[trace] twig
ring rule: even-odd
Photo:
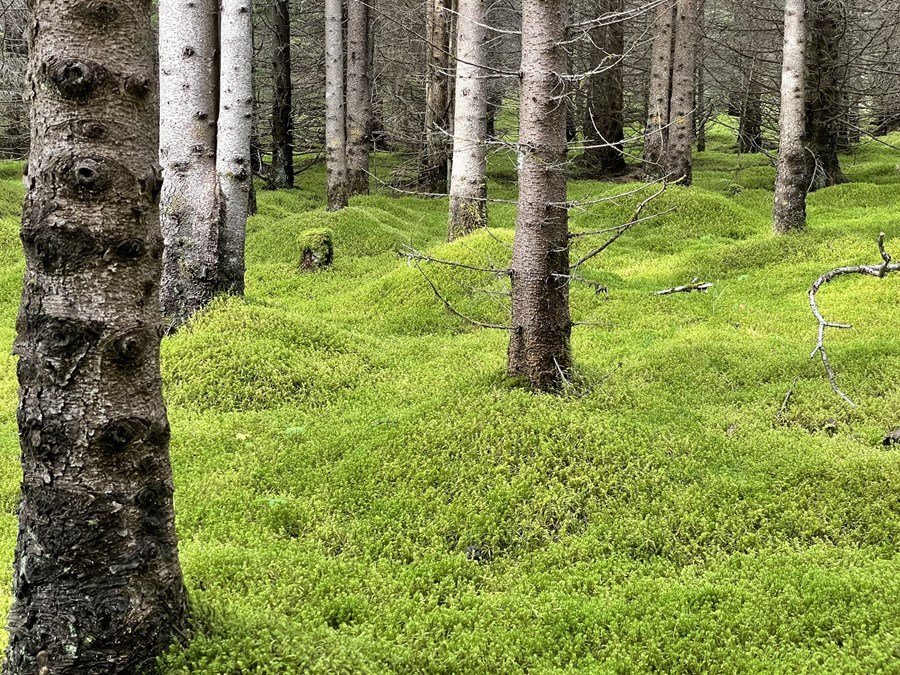
[[[469,265],[467,264],[435,258],[420,252],[410,247],[406,247],[403,251],[398,251],[398,255],[405,257],[409,262],[422,261],[433,263],[480,272],[489,273],[499,276],[506,276],[510,274],[510,270],[503,268],[487,268]]]
[[[715,285],[710,282],[699,282],[699,278],[695,278],[688,284],[658,291],[652,294],[658,296],[664,296],[679,293],[683,293],[698,292],[702,293],[707,291]]]
[[[442,301],[449,311],[466,321],[478,327],[485,328],[505,330],[510,330],[509,326],[481,322],[471,318],[463,314],[459,311],[446,299],[441,295],[437,287],[420,266],[418,259],[410,259],[417,269],[429,284],[436,297]]]
[[[779,423],[782,421],[783,415],[787,408],[789,402],[794,392],[794,389],[799,379],[799,376],[796,376],[793,381],[785,396],[778,412],[776,416],[776,422]]]

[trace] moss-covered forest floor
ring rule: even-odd
[[[840,384],[860,406],[851,409],[833,394],[819,362],[808,359],[817,331],[805,295],[817,276],[838,265],[878,262],[877,235],[887,232],[887,248],[900,258],[900,154],[874,142],[842,160],[851,183],[811,195],[808,232],[776,240],[769,232],[774,172],[764,157],[736,156],[728,133],[720,128],[695,161],[695,187],[673,187],[649,209],[676,211],[637,226],[580,272],[610,289],[607,297],[581,282],[571,288],[574,321],[573,345],[578,379],[565,396],[533,395],[504,377],[506,333],[473,327],[447,311],[419,272],[396,254],[403,245],[475,265],[506,266],[515,207],[492,204],[491,230],[445,245],[447,201],[377,195],[355,199],[343,213],[325,214],[323,168],[300,175],[301,190],[259,193],[259,213],[249,221],[247,299],[218,301],[189,327],[163,343],[163,365],[170,415],[181,555],[198,625],[191,645],[166,659],[167,672],[227,673],[538,672],[897,672],[900,665],[900,449],[885,449],[879,441],[900,422],[900,278],[842,278],[819,294],[826,316],[855,326],[827,337]],[[22,166],[0,165],[0,368],[0,584],[8,587],[16,529],[15,512],[19,477],[13,337],[23,266],[18,238]],[[430,265],[424,269],[456,308],[482,321],[506,322],[502,283],[488,275]],[[335,233],[335,266],[315,274],[298,273],[300,233],[321,226]],[[644,193],[572,211],[572,230],[598,229],[625,222]],[[492,197],[515,198],[514,158],[492,159]],[[633,190],[640,185],[572,181],[572,199],[592,199]],[[696,278],[716,284],[707,294],[651,295]],[[574,255],[586,253],[593,242],[578,240]]]

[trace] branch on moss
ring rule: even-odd
[[[657,291],[652,295],[663,296],[679,293],[683,293],[698,292],[702,293],[707,291],[715,285],[710,282],[699,282],[699,278],[695,278],[688,284],[684,285]]]
[[[884,244],[885,235],[882,231],[879,236],[878,246],[882,259],[881,263],[873,265],[846,266],[834,269],[819,277],[808,292],[809,302],[812,312],[819,324],[817,342],[810,356],[812,358],[819,354],[833,391],[841,398],[852,407],[856,407],[855,403],[841,390],[837,384],[835,372],[831,364],[824,340],[826,328],[851,329],[852,325],[833,322],[826,320],[823,316],[817,304],[817,294],[822,286],[841,276],[859,274],[881,278],[891,273],[900,272],[900,263],[893,263],[890,255],[885,251]]]
[[[506,325],[492,324],[478,321],[467,316],[455,308],[440,292],[434,283],[421,267],[418,258],[408,258],[422,275],[428,283],[435,295],[447,308],[452,313],[471,324],[477,327],[504,330],[509,330],[512,328]]]

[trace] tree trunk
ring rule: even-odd
[[[603,70],[590,76],[588,82],[588,98],[584,126],[585,149],[582,158],[583,167],[589,176],[600,177],[604,174],[621,174],[627,169],[621,143],[624,139],[624,99],[622,59],[624,52],[624,30],[622,22],[618,21],[607,26],[596,26],[591,29],[589,43],[591,50],[590,68]],[[624,8],[624,0],[604,0],[598,5],[602,14],[622,12]]]
[[[457,60],[454,117],[454,135],[448,237],[450,241],[487,225],[487,184],[486,180],[487,132],[487,73],[481,66],[486,64],[488,31],[485,27],[487,0],[459,0],[458,13]]]
[[[519,198],[511,270],[512,294],[512,326],[510,338],[508,368],[510,375],[526,377],[536,390],[550,390],[560,385],[570,371],[569,259],[566,195],[567,172],[566,159],[566,108],[559,101],[565,86],[560,77],[565,67],[565,0],[525,0],[523,4],[520,125],[519,140]]]
[[[274,21],[275,43],[273,59],[274,81],[274,92],[272,126],[272,139],[273,143],[271,176],[273,188],[290,188],[294,187],[292,100],[289,0],[275,0],[274,9]]]
[[[806,195],[808,184],[804,143],[805,129],[805,58],[807,35],[805,0],[786,0],[783,51],[780,116],[779,121],[780,135],[773,217],[774,233],[783,234],[806,228]]]
[[[219,104],[216,165],[220,197],[220,249],[219,290],[226,293],[242,295],[244,291],[246,228],[252,180],[250,148],[253,102],[252,75],[251,66],[253,54],[251,0],[221,0],[220,33],[220,99]]]
[[[370,46],[371,36],[369,0],[348,0],[347,7],[348,16],[347,29],[347,155],[349,188],[352,195],[369,193],[369,158],[371,142],[372,93],[371,88],[372,71],[370,57]]]
[[[697,146],[698,154],[706,151],[706,134],[707,114],[705,80],[705,0],[699,0],[698,17],[698,28],[696,68],[696,92],[697,90],[695,121]]]
[[[219,215],[216,169],[216,129],[218,78],[218,0],[161,0],[159,4],[160,66],[161,78],[160,157],[164,173],[161,206],[162,228],[164,243],[161,302],[168,329],[177,328],[208,303],[218,288]]]
[[[419,182],[420,188],[429,193],[439,194],[447,192],[447,182],[449,110],[449,23],[448,8],[451,0],[428,0],[426,30],[429,42],[427,46],[426,69],[424,144],[422,154],[422,164]]]
[[[651,177],[658,177],[664,173],[663,160],[668,137],[669,109],[672,85],[672,50],[674,9],[667,3],[661,3],[657,8],[654,24],[656,31],[652,45],[647,121],[645,130],[643,166],[645,174]]]
[[[34,0],[30,65],[32,116],[32,147],[21,235],[27,263],[18,325],[19,428],[23,475],[5,673],[133,673],[149,664],[186,630],[186,597],[178,560],[172,497],[173,483],[168,453],[169,427],[161,393],[159,288],[162,241],[159,228],[155,69],[150,0],[128,4],[74,4],[65,0]]]
[[[678,0],[676,7],[676,21],[674,39],[672,86],[668,139],[665,165],[669,181],[681,181],[681,185],[690,185],[692,180],[692,151],[694,127],[693,120],[695,103],[696,11],[696,0]]]
[[[738,134],[738,148],[740,153],[745,154],[762,152],[762,116],[761,95],[755,61],[746,82],[746,91],[740,116]]]
[[[337,211],[347,206],[349,193],[347,163],[346,122],[344,91],[344,65],[342,0],[325,0],[325,18],[326,132],[327,205],[328,211]]]

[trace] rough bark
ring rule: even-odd
[[[273,188],[293,188],[295,179],[293,161],[292,87],[291,70],[290,27],[289,0],[274,0],[274,26],[275,46],[273,56],[274,86],[272,128],[273,149],[272,153],[271,180]]]
[[[449,7],[452,0],[427,0],[426,34],[428,38],[426,67],[424,141],[421,158],[421,168],[419,180],[420,188],[429,193],[439,194],[447,192],[448,164],[448,136],[450,107],[449,84],[449,47],[450,43],[449,20]]]
[[[654,22],[655,34],[652,46],[647,121],[645,131],[643,164],[644,172],[651,177],[657,177],[664,173],[663,161],[668,135],[669,111],[672,83],[672,49],[674,9],[667,3],[661,3],[657,8]]]
[[[454,117],[454,131],[448,239],[452,240],[487,225],[487,183],[486,179],[487,135],[487,72],[482,66],[486,63],[488,31],[485,27],[487,0],[458,0],[457,60]]]
[[[624,96],[623,79],[624,27],[622,22],[616,22],[606,26],[596,26],[591,29],[589,42],[591,49],[590,67],[602,70],[589,76],[587,87],[588,100],[585,113],[584,130],[585,148],[581,163],[587,175],[601,178],[604,174],[621,174],[627,169],[621,145],[624,139]],[[624,0],[603,0],[598,6],[602,15],[624,11]]]
[[[780,114],[779,121],[780,136],[773,215],[773,225],[775,233],[782,234],[803,229],[806,224],[806,195],[808,184],[806,153],[804,146],[805,128],[805,86],[807,30],[805,0],[786,0],[785,11]]]
[[[738,148],[740,153],[744,154],[761,153],[763,144],[762,131],[762,114],[761,93],[754,62],[747,79],[746,90],[743,102],[739,121],[738,138]]]
[[[673,181],[680,180],[682,185],[690,185],[692,180],[692,151],[694,127],[696,56],[696,0],[678,0],[676,7],[676,23],[674,31],[674,41],[671,98],[669,121],[669,128],[665,162],[668,179]]]
[[[161,218],[164,246],[161,298],[163,312],[169,329],[177,328],[211,300],[218,287],[219,207],[217,196],[216,158],[216,119],[218,111],[218,4],[217,0],[161,0],[159,4],[160,68],[160,157],[164,173],[161,207]]]
[[[186,599],[178,560],[172,499],[173,483],[168,453],[169,427],[161,393],[159,285],[162,242],[159,228],[155,69],[150,0],[98,3],[34,0],[29,74],[32,109],[32,147],[21,235],[27,264],[15,346],[20,387],[18,418],[23,472],[8,643],[3,673],[133,673],[147,665],[185,631]]]
[[[327,207],[329,211],[337,211],[347,206],[349,193],[347,165],[346,114],[344,92],[344,65],[342,0],[325,0],[325,20],[326,128],[325,133],[327,180]]]
[[[221,292],[241,295],[244,291],[246,223],[250,208],[250,191],[252,180],[250,149],[253,103],[252,72],[252,25],[251,0],[221,0],[220,15],[220,56],[221,62],[216,165],[220,199],[220,220],[219,288]]]
[[[347,92],[346,96],[347,114],[347,156],[349,189],[351,195],[369,193],[369,160],[371,140],[372,97],[371,86],[372,73],[370,55],[371,34],[369,0],[347,0]]]
[[[569,298],[568,291],[569,259],[566,199],[566,110],[559,100],[565,88],[560,76],[564,69],[565,0],[527,0],[523,3],[520,125],[519,142],[519,196],[511,271],[512,293],[512,323],[507,367],[511,375],[525,377],[536,390],[551,390],[562,383],[571,367]]]

